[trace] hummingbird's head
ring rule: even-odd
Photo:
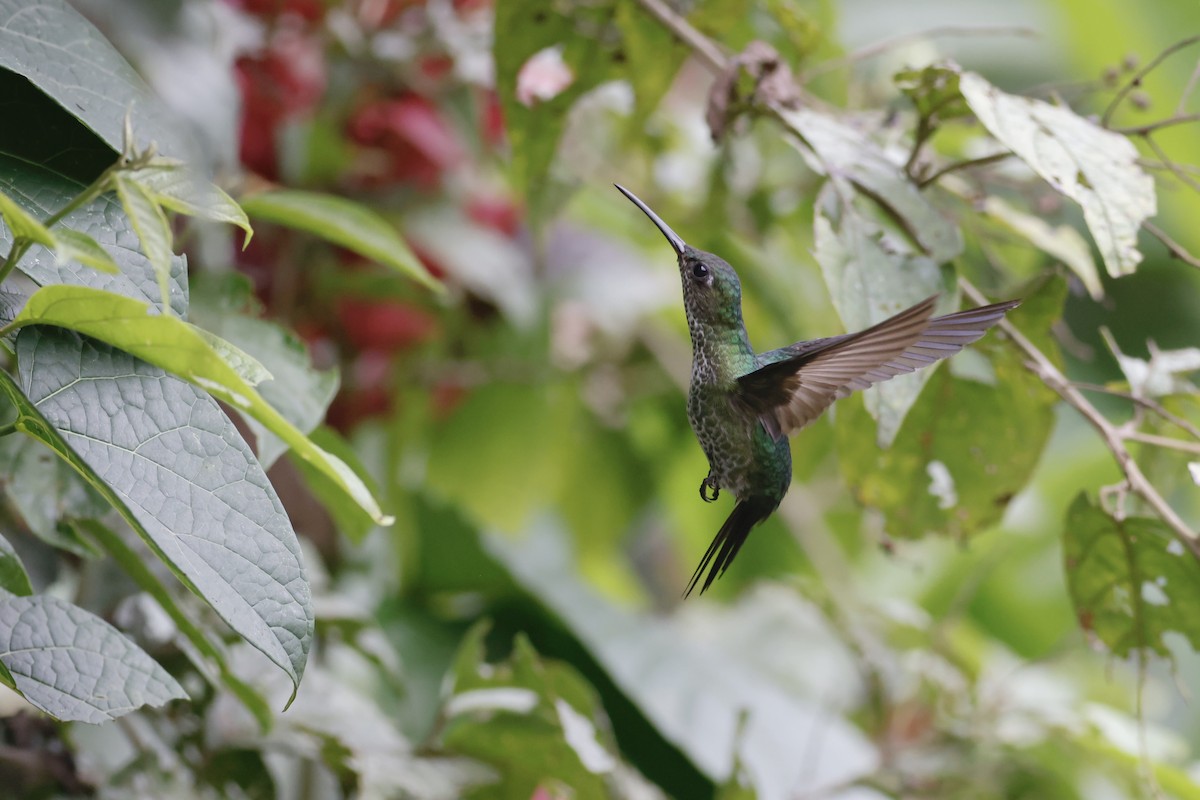
[[[741,327],[741,291],[740,280],[732,267],[718,256],[687,245],[660,217],[631,192],[618,184],[613,185],[644,212],[663,234],[677,254],[683,289],[685,305],[690,321],[711,325],[725,323]]]

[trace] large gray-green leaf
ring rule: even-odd
[[[882,512],[888,534],[900,538],[915,538],[934,533],[962,538],[999,521],[1009,501],[1029,480],[1052,429],[1056,394],[1026,368],[1022,354],[995,329],[935,373],[908,414],[891,448],[882,452],[872,437],[868,416],[854,397],[840,402],[835,421],[838,461],[846,480],[859,501]],[[1026,294],[1023,304],[1008,315],[1009,320],[1045,352],[1056,358],[1057,349],[1048,329],[1060,315],[1066,284],[1056,280]],[[966,376],[961,364],[966,356],[975,360],[976,369]]]
[[[18,264],[18,268],[39,285],[68,284],[101,289],[162,307],[162,295],[156,271],[142,252],[139,241],[118,201],[113,196],[104,196],[66,216],[58,225],[85,233],[101,245],[120,269],[120,274],[107,274],[75,261],[59,261],[54,252],[40,246],[33,247]],[[44,219],[63,208],[85,188],[84,184],[26,160],[0,153],[0,190],[37,218]],[[170,307],[177,315],[183,316],[187,309],[186,267],[183,257],[172,256],[170,262]],[[0,245],[6,253],[13,240],[7,226],[0,228]]]
[[[121,351],[61,329],[34,326],[19,333],[16,344],[21,384],[19,391],[0,375],[21,415],[17,427],[46,442],[94,484],[193,591],[202,596],[233,629],[272,660],[298,684],[313,635],[312,599],[294,532],[278,498],[247,445],[213,399],[191,385]]]
[[[14,680],[17,688],[31,703],[57,719],[97,723],[114,719],[145,705],[160,706],[169,701],[187,696],[176,680],[143,651],[105,621],[76,606],[53,596],[21,597],[6,594],[0,595],[0,659]]]
[[[806,109],[785,113],[786,120],[803,134],[803,141],[811,150],[801,147],[801,152],[814,168],[834,179],[841,178],[850,182],[863,194],[877,203],[883,212],[897,222],[911,240],[936,264],[942,264],[954,258],[963,250],[963,240],[958,227],[940,212],[896,164],[866,135],[826,114]]]
[[[1171,653],[1165,638],[1170,632],[1185,636],[1194,649],[1200,649],[1200,619],[1195,612],[1200,606],[1200,563],[1172,534],[1169,528],[1157,518],[1133,517],[1118,521],[1081,494],[1069,508],[1064,535],[1064,562],[1069,588],[1081,628],[1098,638],[1113,653],[1121,658],[1137,651],[1152,652],[1169,657]]]
[[[620,690],[663,735],[715,781],[724,780],[730,773],[735,748],[760,797],[790,797],[821,793],[865,775],[875,767],[876,751],[860,732],[844,720],[767,680],[736,651],[702,641],[679,620],[632,613],[608,604],[589,591],[579,579],[564,548],[565,536],[548,524],[538,524],[521,543],[504,536],[485,536],[483,545],[523,587],[554,612],[582,643]],[[796,759],[795,754],[811,746],[815,755],[810,759]],[[739,736],[739,719],[746,714]]]
[[[1143,257],[1137,248],[1137,233],[1143,221],[1156,213],[1154,181],[1137,163],[1138,151],[1126,137],[1103,129],[1065,107],[1004,93],[975,73],[964,72],[959,79],[960,90],[982,125],[1057,191],[1079,203],[1110,275],[1117,276],[1132,273]]]
[[[814,254],[821,268],[833,302],[848,331],[861,330],[878,323],[944,289],[942,271],[934,260],[916,251],[866,215],[860,207],[863,201],[847,181],[833,176],[819,194],[814,221]],[[878,446],[887,447],[892,444],[906,415],[932,374],[933,369],[923,369],[876,385],[864,393],[866,408],[877,423]],[[949,293],[939,301],[939,313],[956,310],[956,297]]]
[[[185,134],[132,67],[91,23],[62,0],[0,0],[0,66],[22,75],[91,129],[117,153],[122,150],[124,118],[131,113],[135,133],[143,146],[154,141],[160,152],[181,157],[187,155]]]
[[[32,588],[23,564],[20,558],[9,541],[0,535],[0,588],[9,593],[21,596],[27,596],[32,594]]]
[[[1018,210],[996,195],[989,195],[983,200],[981,211],[997,220],[1044,252],[1058,259],[1075,273],[1094,300],[1100,300],[1103,296],[1103,290],[1098,271],[1089,246],[1084,238],[1075,228],[1065,224],[1053,226],[1041,217]]]

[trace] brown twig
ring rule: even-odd
[[[1002,152],[978,158],[951,163],[917,182],[918,188],[924,188],[945,175],[959,170],[996,163],[1005,160],[1014,154],[1010,152]]]
[[[1200,80],[1200,60],[1198,60],[1181,94],[1174,113],[1175,117],[1185,114],[1188,99]]]
[[[1191,266],[1200,269],[1200,259],[1193,255],[1183,246],[1170,237],[1166,232],[1149,222],[1143,222],[1142,227],[1166,246],[1172,256],[1181,260]]]
[[[1131,393],[1096,384],[1081,382],[1072,382],[1076,388],[1085,391],[1101,393],[1126,400],[1158,415],[1166,421],[1176,426],[1198,440],[1200,440],[1200,429],[1186,420],[1172,413],[1154,399],[1137,396]]]
[[[1119,128],[1109,128],[1115,132],[1130,136],[1145,136],[1157,130],[1177,125],[1200,121],[1200,112],[1191,114],[1176,114],[1168,118],[1142,125]]]
[[[1200,35],[1193,35],[1177,42],[1162,51],[1144,67],[1136,72],[1118,91],[1101,117],[1101,126],[1107,128],[1115,111],[1132,90],[1140,86],[1144,78],[1168,57],[1177,52],[1200,41]]]
[[[1100,413],[1037,347],[1007,319],[1002,319],[999,326],[1027,356],[1034,372],[1069,405],[1079,412],[1100,435],[1123,474],[1129,491],[1141,498],[1163,521],[1196,559],[1200,561],[1200,538],[1166,501],[1146,477],[1125,445],[1126,433]],[[989,301],[968,279],[959,276],[959,284],[966,295],[976,303],[985,304]]]

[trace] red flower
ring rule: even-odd
[[[462,163],[465,153],[455,133],[432,104],[423,97],[409,94],[400,97],[385,99],[370,103],[358,109],[348,123],[348,137],[362,147],[382,151],[382,169],[361,172],[360,179],[371,186],[396,182],[411,181],[427,188],[435,186],[443,171]]]

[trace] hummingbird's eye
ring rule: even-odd
[[[708,276],[709,270],[707,266],[702,262],[694,262],[691,270],[694,277],[698,279],[702,279]]]

